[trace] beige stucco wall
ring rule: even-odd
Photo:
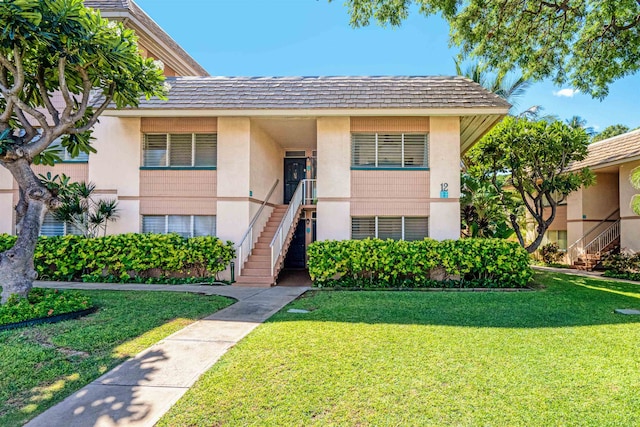
[[[640,166],[640,161],[636,161],[620,165],[619,174],[619,181],[621,229],[621,248],[636,251],[640,251],[640,217],[634,213],[630,206],[630,202],[633,195],[640,193],[640,191],[632,187],[629,180],[630,174],[633,169]]]
[[[8,170],[1,166],[0,167],[0,234],[5,233],[11,234],[13,231],[13,185],[14,181],[12,176]]]
[[[252,122],[251,127],[250,150],[250,190],[253,198],[263,201],[277,179],[279,183],[269,201],[272,203],[281,204],[283,200],[283,165],[284,151],[282,147],[274,140],[257,124]]]
[[[592,186],[580,189],[575,192],[570,194],[567,199],[567,230],[568,246],[582,238],[588,232],[587,239],[594,238],[600,233],[612,225],[611,221],[605,223],[599,224],[598,223],[608,217],[620,204],[618,174],[614,173],[596,173],[596,183]],[[614,220],[618,218],[617,214],[610,219]]]
[[[141,154],[140,118],[119,118],[106,116],[101,118],[100,124],[96,126],[94,133],[96,139],[95,146],[97,153],[90,155],[88,179],[97,185],[98,190],[116,190],[118,197],[138,197],[139,193]]]
[[[460,239],[460,204],[452,202],[437,202],[431,204],[429,220],[429,237],[437,240],[454,239]]]
[[[350,117],[322,117],[317,119],[317,195],[318,199],[317,208],[317,240],[338,239],[336,240],[350,239],[351,233],[350,200],[351,194],[351,164]]]
[[[332,198],[349,198],[351,185],[351,158],[350,117],[322,117],[317,119],[317,162],[318,166],[317,179],[317,193],[320,204],[321,199]],[[318,227],[322,228],[319,222]]]
[[[350,205],[350,201],[324,201],[317,204],[317,227],[316,236],[318,241],[327,240],[346,240],[351,238],[351,226]]]
[[[238,243],[248,226],[250,219],[250,204],[249,200],[250,186],[251,121],[246,117],[224,117],[218,119],[218,160],[217,177],[218,187],[217,191],[218,197],[216,215],[218,237]]]
[[[119,219],[115,222],[109,223],[107,230],[108,234],[136,233],[141,232],[140,202],[139,200],[125,199],[118,199]]]
[[[13,202],[13,193],[4,193],[0,192],[0,234],[13,234],[13,223],[14,219]]]
[[[429,233],[430,237],[440,240],[445,239],[456,239],[460,237],[460,206],[459,202],[460,194],[460,117],[431,117],[430,122],[429,153],[430,179],[430,193],[433,199],[440,197],[441,184],[447,183],[449,200],[445,201],[432,201],[430,208]]]
[[[582,221],[583,189],[579,189],[567,196],[567,232],[568,246],[575,242],[583,236],[585,230],[584,230]]]
[[[582,214],[584,219],[589,220],[603,220],[610,214],[617,209],[620,204],[618,186],[619,188],[618,174],[612,173],[596,173],[596,184],[583,190],[582,196],[583,196]]]

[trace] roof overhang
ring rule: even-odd
[[[162,61],[182,76],[209,76],[209,73],[201,66],[185,51],[158,25],[149,17],[145,14],[142,20],[140,15],[145,13],[136,6],[135,9],[100,9],[101,17],[116,21],[122,21],[126,27],[133,29],[141,44],[157,55],[161,57]],[[153,25],[148,25],[143,21],[149,21]],[[171,41],[172,47],[167,41]]]
[[[457,116],[461,118],[460,126],[461,152],[465,152],[470,148],[495,125],[507,115],[509,109],[503,108],[487,108],[429,109],[345,109],[333,108],[331,109],[196,109],[138,109],[106,110],[102,116],[121,117],[241,117],[282,118],[354,116],[366,117],[387,116],[401,116],[405,117],[420,116],[433,116],[444,117]]]

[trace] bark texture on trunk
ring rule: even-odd
[[[57,201],[53,195],[34,174],[27,159],[19,159],[11,162],[3,162],[3,165],[9,169],[20,188],[20,201],[17,207],[19,221],[17,222],[18,238],[14,247],[0,254],[0,286],[2,286],[1,303],[5,303],[11,295],[26,296],[32,287],[33,281],[37,278],[33,258],[42,222],[46,213]]]

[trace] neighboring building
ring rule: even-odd
[[[636,130],[594,143],[589,146],[589,153],[586,159],[571,166],[571,170],[578,170],[588,166],[596,175],[596,185],[573,192],[567,199],[566,225],[571,262],[586,253],[597,259],[601,253],[619,247],[623,250],[640,251],[640,217],[633,212],[630,206],[631,197],[637,192],[632,186],[629,179],[631,171],[640,165],[640,130]]]
[[[97,153],[81,161],[65,162],[54,167],[56,172],[96,183],[99,194],[119,200],[120,220],[109,226],[109,233],[142,232],[178,232],[187,236],[212,234],[241,245],[237,268],[241,269],[240,283],[272,284],[281,266],[305,267],[305,246],[313,240],[377,237],[403,239],[457,239],[460,235],[460,155],[507,114],[510,104],[464,77],[285,77],[239,78],[192,76],[167,78],[170,89],[168,100],[142,100],[138,109],[106,110],[95,130]],[[13,232],[13,207],[18,197],[10,175],[2,169],[0,179],[0,232]],[[150,37],[141,37],[142,47],[162,60],[187,54],[167,41],[167,51],[151,50]],[[166,61],[172,71],[205,75],[193,60],[185,60],[188,69]],[[150,20],[140,30],[150,29],[157,39],[169,38]],[[127,0],[123,13],[142,13],[133,2]],[[113,1],[93,1],[86,4],[111,5]]]

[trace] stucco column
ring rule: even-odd
[[[140,207],[140,190],[141,142],[140,118],[124,118],[103,116],[94,131],[96,153],[90,154],[88,178],[90,182],[96,183],[96,194],[101,198],[118,198],[119,219],[115,222],[109,224],[107,230],[109,234],[134,233],[141,231]]]
[[[459,201],[460,195],[460,117],[430,117],[429,157],[430,177],[430,193],[433,200],[430,206],[429,231],[429,236],[435,240],[456,239],[460,238],[460,205]],[[446,188],[448,192],[446,199],[441,191]]]
[[[251,137],[251,126],[250,119],[245,117],[220,117],[218,121],[217,198],[217,235],[223,240],[230,240],[238,244],[250,223],[250,204],[249,199],[250,195]]]
[[[317,240],[341,240],[350,239],[351,235],[350,199],[351,187],[351,156],[350,117],[322,117],[317,119],[317,195],[318,199],[317,210]]]
[[[14,207],[13,192],[13,178],[9,171],[3,167],[0,167],[0,234],[13,234]]]
[[[630,207],[631,198],[636,194],[640,192],[633,187],[629,180],[630,174],[633,169],[640,166],[640,161],[633,162],[621,165],[619,171],[619,198],[621,225],[621,248],[636,251],[640,251],[640,218]]]

